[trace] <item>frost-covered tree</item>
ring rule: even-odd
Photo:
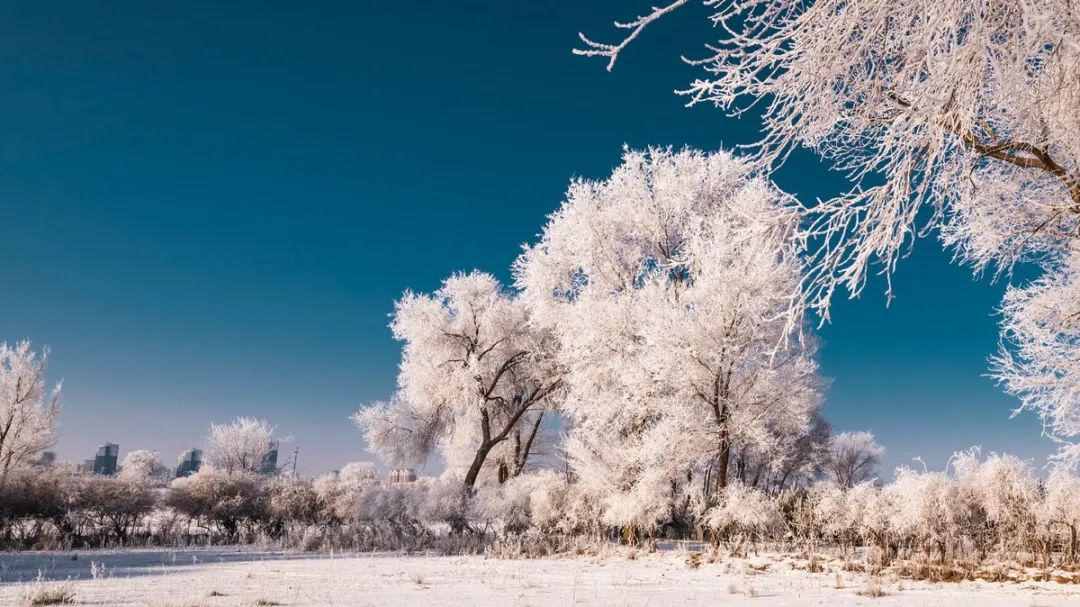
[[[961,497],[952,503],[954,522],[963,532],[973,527],[985,528],[986,524],[995,526],[1001,546],[1013,546],[1021,550],[1036,533],[1037,517],[1041,495],[1038,481],[1031,466],[1016,456],[1004,454],[991,454],[984,458],[977,447],[953,455],[952,470]]]
[[[364,433],[369,448],[393,465],[420,463],[437,449],[446,461],[450,474],[460,474],[466,487],[473,488],[486,468],[501,482],[520,473],[527,463],[544,414],[553,404],[562,383],[561,373],[554,360],[552,340],[546,331],[536,329],[523,302],[503,288],[493,276],[478,271],[449,277],[438,291],[430,295],[407,292],[396,304],[391,328],[396,339],[404,342],[397,395],[390,401],[359,410],[353,417]]]
[[[213,468],[226,474],[259,472],[263,461],[272,448],[272,437],[274,429],[267,421],[246,417],[238,417],[232,422],[224,424],[211,424],[208,438],[207,461]]]
[[[377,480],[378,476],[378,472],[376,466],[370,462],[350,462],[341,469],[338,475],[338,479],[343,482],[350,483],[363,483]]]
[[[835,482],[842,488],[850,488],[858,484],[871,479],[875,476],[885,449],[877,443],[873,434],[868,432],[845,432],[830,437],[829,444],[828,468]]]
[[[1056,457],[1061,464],[1080,468],[1080,346],[1080,249],[1069,256],[1044,276],[1024,287],[1010,287],[1006,293],[1002,310],[1004,343],[992,361],[994,374],[1010,393],[1020,398],[1019,411],[1035,411],[1043,419],[1044,433],[1061,443],[1062,447]]]
[[[35,352],[28,341],[22,341],[13,346],[0,342],[0,487],[4,484],[11,469],[28,463],[40,452],[55,444],[56,423],[59,412],[60,385],[55,386],[52,390],[47,389],[45,376],[47,365],[48,351]]]
[[[1022,409],[1038,412],[1050,437],[1067,442],[1080,437],[1080,398],[1076,398],[1076,293],[1080,224],[1080,5],[1071,0],[704,0],[717,37],[687,45],[703,49],[690,62],[706,72],[683,92],[692,104],[710,102],[733,116],[761,115],[764,135],[752,148],[757,166],[769,170],[779,167],[797,147],[810,148],[851,181],[849,191],[807,207],[802,235],[813,243],[801,301],[828,320],[830,299],[839,287],[858,296],[876,263],[887,277],[916,237],[933,232],[977,273],[989,268],[1006,273],[1020,260],[1043,262],[1050,273],[1029,288],[1012,292],[1005,305],[1006,350],[996,361],[996,374],[1022,401]],[[599,43],[584,36],[578,54],[606,57],[610,70],[622,51],[652,23],[690,3],[678,0],[616,27],[628,31],[621,43]],[[1080,465],[1080,447],[1064,445],[1061,460]]]
[[[805,431],[791,431],[791,427],[776,426],[768,429],[774,435],[763,447],[745,443],[733,452],[733,477],[743,483],[771,494],[777,494],[785,490],[806,487],[822,475],[828,463],[831,428],[819,410],[812,413]]]
[[[827,314],[827,301],[838,284],[858,294],[871,263],[878,258],[889,270],[918,231],[922,207],[930,206],[929,224],[942,227],[943,239],[979,269],[995,263],[1005,267],[1026,256],[1055,251],[1074,238],[1080,218],[1080,8],[1070,0],[920,0],[904,2],[877,0],[706,0],[718,39],[704,42],[704,56],[691,61],[708,73],[684,91],[692,103],[709,102],[737,116],[759,107],[765,135],[755,147],[762,166],[775,167],[800,145],[814,150],[852,180],[853,189],[812,209],[818,220],[808,231],[828,241],[818,252],[813,282],[809,286],[814,305]],[[649,23],[689,3],[679,0],[618,27],[631,31],[621,44],[586,43],[577,53],[609,58],[609,70],[620,53]]]
[[[128,453],[121,462],[118,477],[126,481],[142,482],[144,483],[156,480],[164,480],[168,474],[168,469],[161,463],[159,453],[147,450],[135,450]]]
[[[1080,559],[1080,477],[1061,469],[1054,471],[1047,480],[1045,486],[1045,494],[1038,516],[1041,523],[1047,527],[1050,532],[1065,531],[1067,555],[1070,562],[1075,563]]]
[[[515,278],[537,321],[555,334],[568,391],[564,409],[572,424],[566,450],[578,479],[605,503],[605,519],[612,524],[641,527],[670,516],[671,502],[693,480],[707,495],[726,486],[733,449],[748,443],[764,451],[779,435],[805,433],[819,400],[813,341],[789,342],[785,333],[790,296],[799,276],[798,246],[791,238],[794,216],[782,203],[784,197],[770,182],[754,175],[748,164],[727,154],[653,149],[646,152],[628,151],[610,178],[600,181],[574,180],[560,209],[550,216],[538,242],[526,249],[515,265]]]

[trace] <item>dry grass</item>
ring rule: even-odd
[[[869,576],[864,587],[856,592],[857,595],[870,598],[880,598],[887,595],[882,586],[880,579],[876,576]]]
[[[57,586],[44,586],[38,585],[29,590],[24,597],[23,604],[32,607],[52,605],[68,605],[75,604],[76,600],[76,596],[73,590],[69,587],[65,585]]]

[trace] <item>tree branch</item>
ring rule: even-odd
[[[664,7],[652,7],[652,12],[644,16],[640,16],[629,22],[614,21],[615,28],[631,30],[629,34],[618,44],[608,44],[594,41],[579,31],[579,37],[587,48],[581,49],[572,49],[573,54],[588,57],[597,56],[610,58],[605,70],[611,72],[621,51],[627,47],[649,24],[687,4],[688,0],[677,0]]]

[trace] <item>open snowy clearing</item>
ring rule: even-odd
[[[76,561],[67,553],[0,554],[0,605],[18,605],[29,590],[66,585],[75,594],[76,604],[178,607],[269,605],[307,606],[326,605],[703,605],[952,605],[1051,606],[1080,604],[1080,586],[1051,583],[930,583],[883,579],[880,586],[886,595],[877,598],[861,595],[867,588],[867,576],[855,573],[812,574],[792,569],[788,563],[758,559],[733,559],[689,569],[685,554],[673,553],[643,556],[633,560],[623,557],[532,560],[498,560],[475,556],[461,557],[374,555],[329,556],[229,550],[82,552]],[[766,563],[770,565],[764,573],[753,569]],[[40,574],[46,582],[32,582]]]

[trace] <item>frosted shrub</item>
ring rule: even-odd
[[[772,533],[781,526],[781,517],[776,501],[768,497],[763,493],[736,481],[725,489],[720,504],[709,509],[705,514],[704,523],[711,533],[715,541],[727,541],[733,552],[739,553],[747,543],[752,545],[758,540]]]
[[[1013,552],[1021,550],[1036,538],[1037,506],[1041,498],[1038,485],[1032,467],[1015,456],[992,454],[980,462],[980,450],[974,449],[955,454],[952,464],[961,496],[954,504],[954,510],[965,507],[967,512],[957,512],[957,523],[968,522],[962,517],[969,512],[977,512],[974,524],[968,523],[968,529],[984,527],[984,521],[995,528],[1000,550],[1004,552]],[[983,538],[975,537],[977,549],[982,550],[986,542]]]
[[[232,541],[236,541],[241,531],[254,532],[256,525],[266,517],[267,497],[259,478],[248,473],[229,474],[207,466],[190,476],[173,480],[166,498],[167,505],[190,518],[205,530],[219,532]]]
[[[301,480],[283,477],[270,480],[267,484],[266,490],[268,499],[265,524],[267,532],[274,538],[286,533],[293,527],[303,527],[317,524],[326,520],[326,509],[325,504],[310,482]]]
[[[813,504],[815,511],[815,519],[821,522],[821,532],[826,538],[830,538],[841,546],[846,555],[848,548],[855,542],[859,527],[857,501],[852,498],[852,491],[845,491],[841,485],[825,481],[815,488],[818,497]]]
[[[1055,470],[1046,482],[1046,493],[1038,513],[1039,523],[1053,539],[1059,533],[1066,550],[1068,561],[1075,565],[1080,557],[1080,537],[1080,477],[1065,470]]]
[[[927,559],[936,548],[943,561],[947,553],[947,542],[952,536],[955,507],[959,494],[955,485],[944,473],[930,472],[921,473],[903,467],[897,473],[896,481],[886,489],[897,505],[889,525],[901,536],[907,538],[923,550]]]
[[[78,480],[78,489],[72,497],[74,508],[78,510],[108,537],[123,544],[156,505],[156,498],[153,491],[143,479],[129,480],[117,478],[95,476]]]
[[[886,492],[868,482],[856,485],[847,492],[848,506],[855,529],[864,542],[876,548],[877,554],[876,564],[880,567],[887,564],[892,556],[890,542],[893,535],[892,523],[897,514],[897,506],[894,492]]]

